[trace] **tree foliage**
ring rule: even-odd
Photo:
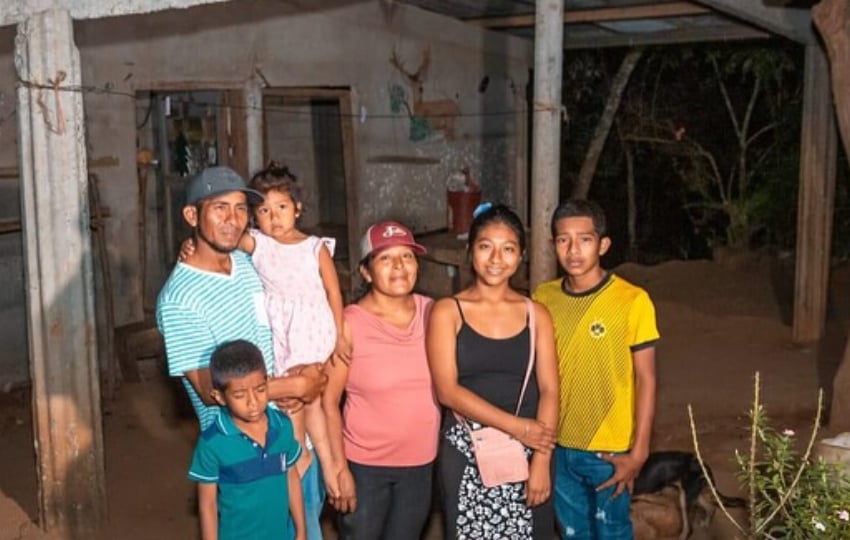
[[[694,226],[704,231],[710,241],[736,248],[748,248],[758,233],[767,231],[774,201],[772,196],[789,176],[796,179],[797,163],[788,163],[787,156],[798,154],[799,148],[789,149],[796,139],[785,136],[791,122],[799,123],[798,111],[802,94],[801,80],[792,78],[796,65],[792,56],[785,48],[739,47],[699,49],[666,49],[659,51],[658,68],[651,95],[633,94],[641,112],[630,117],[631,130],[627,137],[667,156],[672,170],[682,183],[686,199],[683,205]]]
[[[783,42],[758,42],[717,45],[656,47],[646,51],[623,97],[616,119],[620,141],[609,136],[589,196],[601,201],[612,215],[615,234],[624,232],[626,205],[624,152],[633,151],[637,209],[640,216],[636,240],[646,251],[655,251],[662,257],[696,257],[708,255],[710,246],[721,244],[742,248],[765,243],[793,247],[799,162],[800,115],[802,96],[802,49]],[[569,193],[603,106],[611,78],[623,56],[624,51],[592,51],[569,59],[565,70],[564,95],[570,121],[565,133],[561,193]]]

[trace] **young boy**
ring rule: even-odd
[[[215,420],[201,435],[196,446],[188,477],[197,483],[202,540],[254,539],[259,540],[292,538],[287,510],[291,513],[295,528],[294,539],[306,539],[304,509],[299,476],[293,466],[301,452],[288,417],[268,404],[266,367],[261,351],[249,341],[239,340],[219,345],[212,354],[209,367],[213,387],[212,397],[221,407]]]
[[[532,297],[546,306],[553,317],[561,383],[559,424],[555,457],[555,508],[563,539],[632,539],[632,530],[629,511],[631,486],[648,455],[655,402],[655,343],[659,339],[653,304],[645,291],[606,271],[600,265],[600,258],[610,247],[604,213],[597,204],[583,200],[567,200],[554,211],[551,226],[557,258],[567,276],[539,285]]]

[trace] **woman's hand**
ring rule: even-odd
[[[329,497],[330,501],[333,507],[339,512],[346,513],[356,511],[356,495],[355,482],[352,474],[350,470],[347,466],[343,465],[337,476],[339,493],[337,497]]]
[[[182,243],[178,255],[178,262],[184,262],[190,258],[194,253],[196,247],[193,238],[186,238]]]
[[[333,499],[339,497],[340,493],[339,484],[339,472],[334,464],[330,474],[326,474],[324,467],[322,470],[326,493],[329,499]]]
[[[517,426],[511,434],[525,446],[541,453],[548,454],[555,448],[555,433],[553,428],[547,427],[545,424],[535,419],[517,417]]]
[[[539,454],[535,453],[531,460],[529,474],[529,478],[526,483],[526,500],[529,507],[537,506],[545,502],[551,496],[551,480],[549,468],[550,460]]]

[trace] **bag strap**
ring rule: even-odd
[[[526,372],[514,416],[518,416],[524,396],[533,368],[535,360],[536,326],[535,308],[534,303],[528,298],[524,298],[527,307],[529,336],[530,334],[529,354],[529,358]],[[452,411],[457,421],[465,426],[471,435],[471,430],[468,423],[465,418],[454,411]]]
[[[529,353],[529,357],[527,369],[515,412],[515,416],[518,416],[524,396],[533,368],[535,360],[535,345],[536,329],[535,308],[534,304],[529,298],[525,298],[528,314],[528,325],[530,337]]]

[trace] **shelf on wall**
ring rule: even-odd
[[[394,155],[378,155],[374,156],[371,156],[366,159],[366,163],[397,164],[420,164],[424,165],[440,163],[440,159],[432,157],[424,156]]]

